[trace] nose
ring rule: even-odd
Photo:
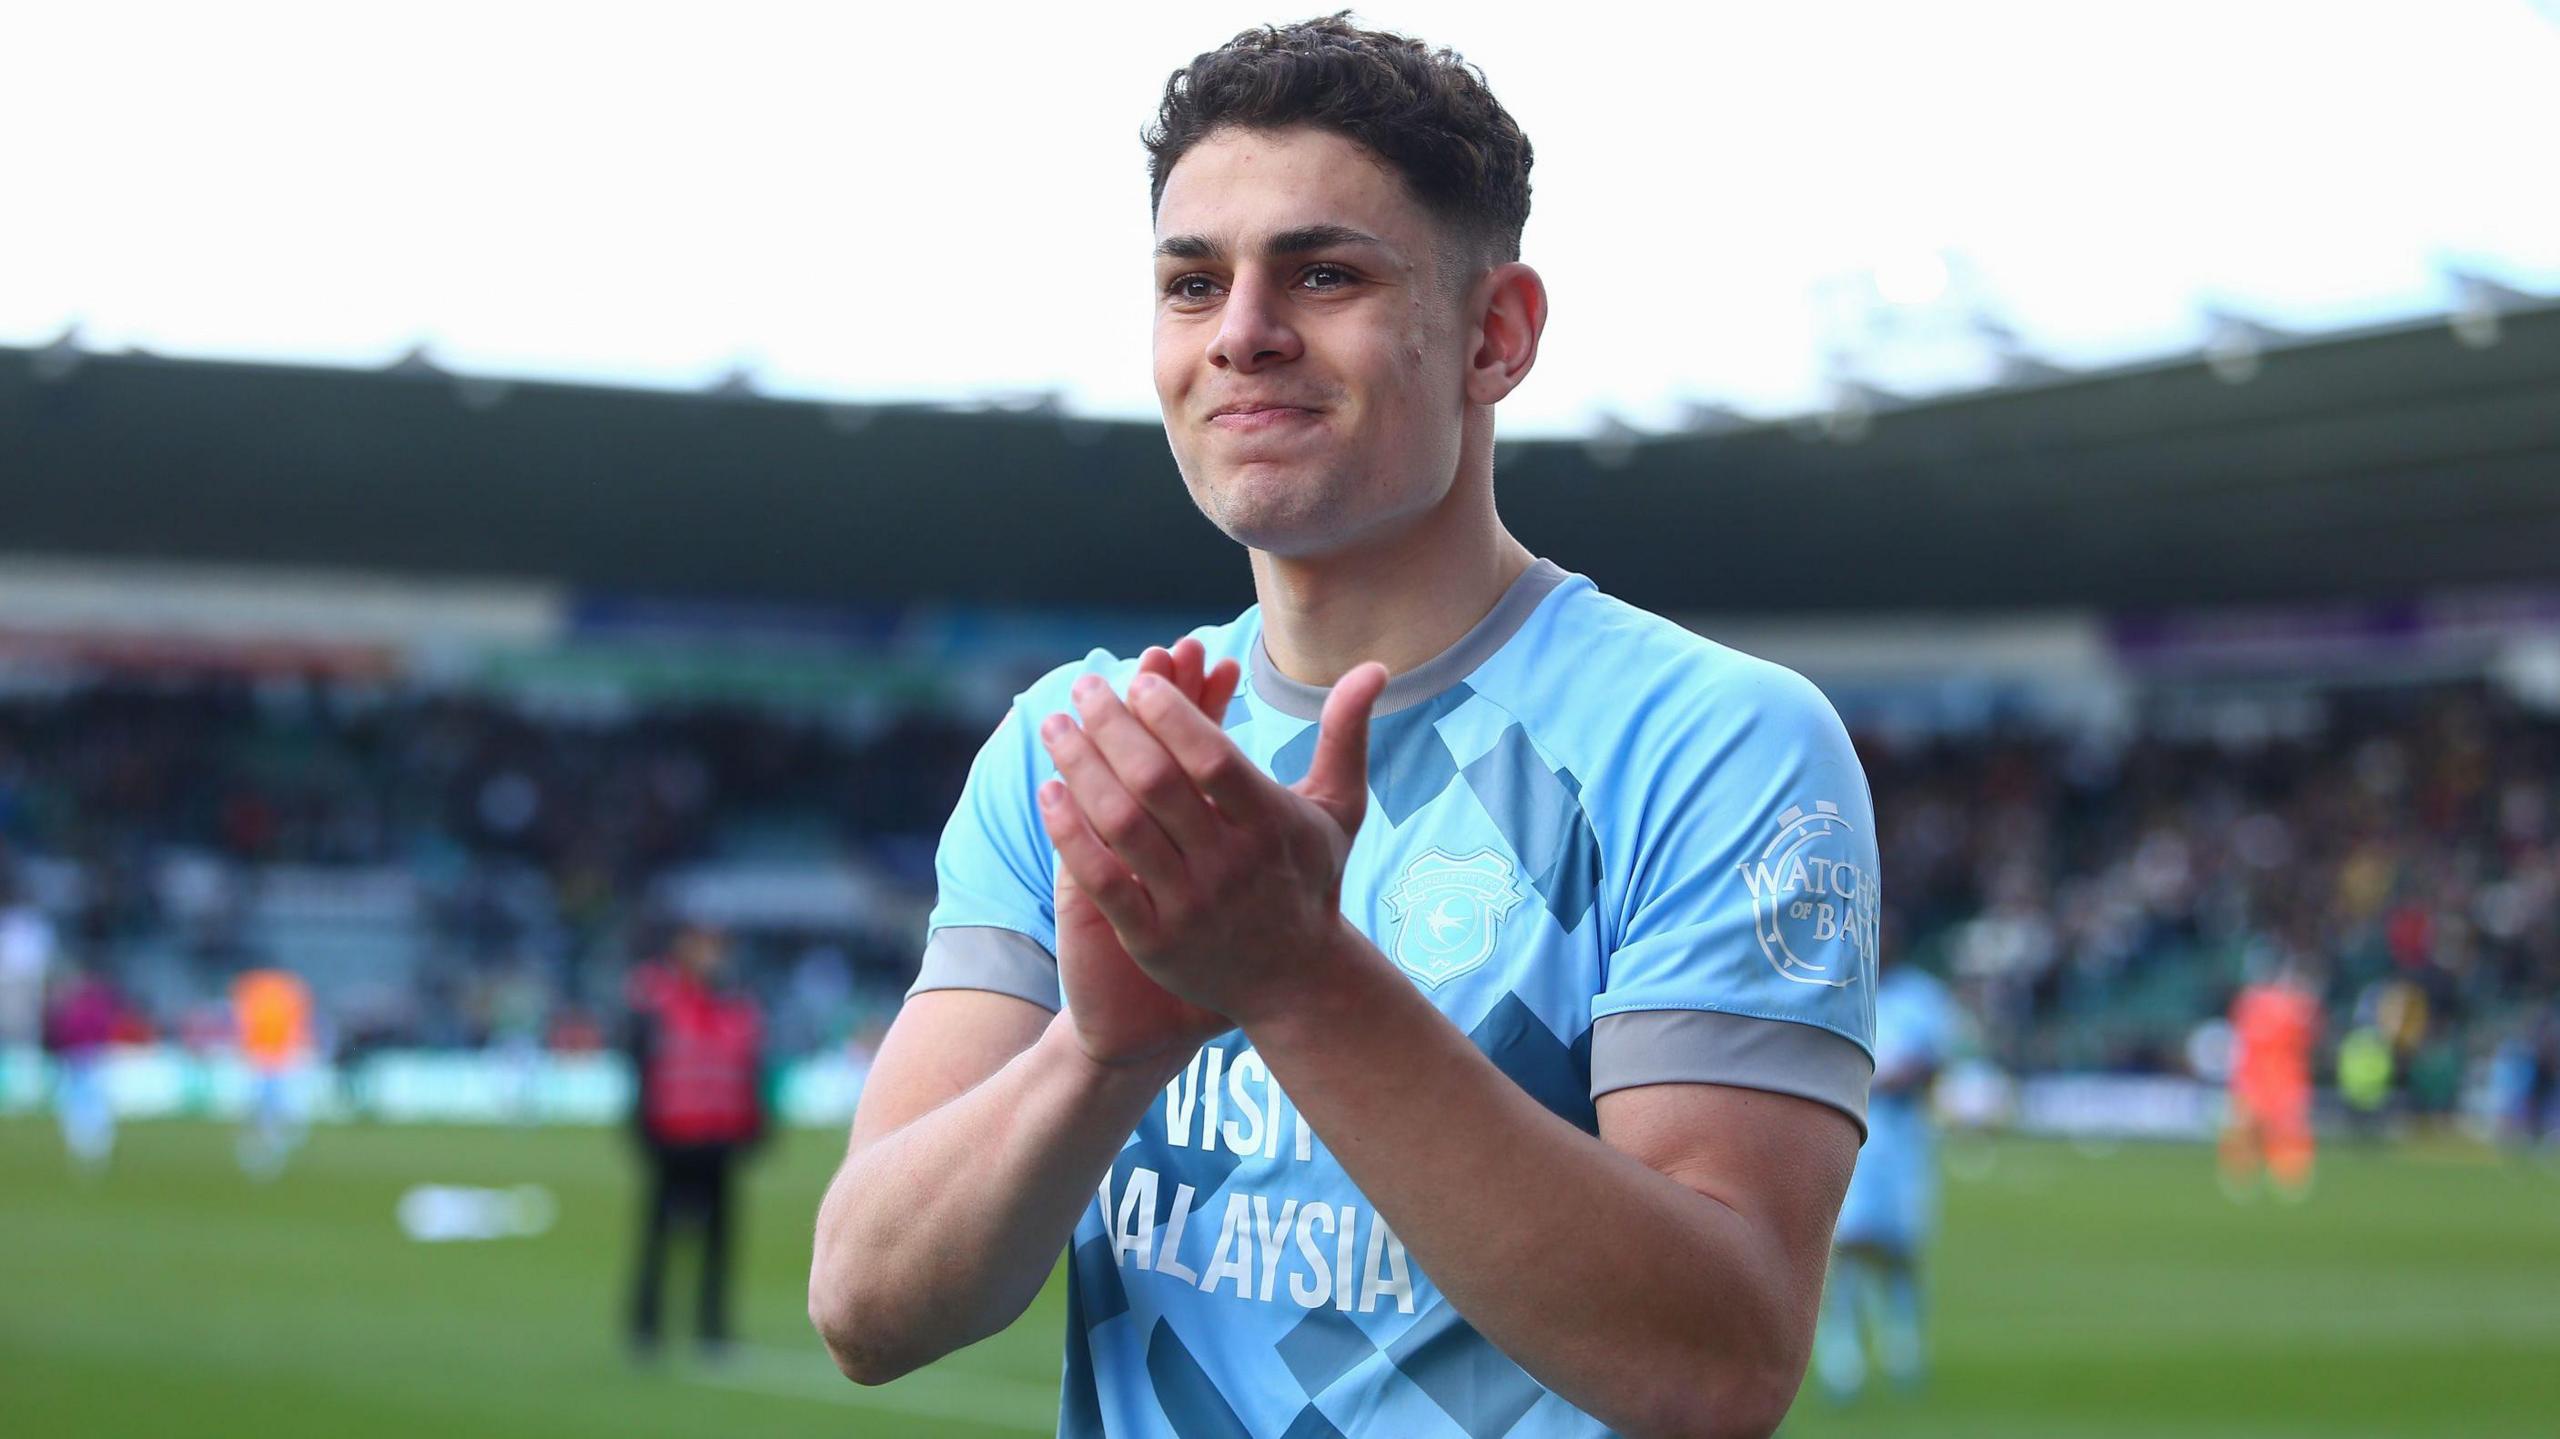
[[[1268,366],[1294,360],[1301,352],[1301,343],[1285,312],[1285,299],[1277,287],[1249,274],[1237,275],[1220,311],[1220,322],[1210,344],[1208,359],[1215,366],[1250,375]]]

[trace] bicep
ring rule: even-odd
[[[851,1130],[849,1152],[858,1153],[874,1141],[935,1110],[989,1078],[1036,1040],[1053,1018],[1049,1009],[1013,995],[974,989],[937,989],[909,996],[891,1024],[866,1079]]]
[[[1663,1083],[1613,1090],[1596,1101],[1600,1137],[1613,1147],[1733,1212],[1773,1249],[1809,1314],[1820,1285],[1839,1208],[1855,1164],[1860,1138],[1856,1122],[1834,1106],[1790,1094],[1723,1084]]]

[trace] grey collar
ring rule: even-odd
[[[1410,707],[1438,695],[1470,674],[1512,637],[1548,594],[1572,576],[1550,560],[1539,558],[1517,578],[1485,616],[1449,648],[1413,669],[1390,677],[1373,713],[1382,716]],[[1319,719],[1329,690],[1298,681],[1281,673],[1270,658],[1258,623],[1252,648],[1251,685],[1263,702],[1281,713],[1305,720]]]

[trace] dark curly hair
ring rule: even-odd
[[[1451,50],[1393,34],[1359,29],[1346,11],[1300,23],[1246,30],[1218,49],[1201,54],[1169,77],[1157,119],[1141,136],[1148,151],[1153,214],[1175,165],[1190,149],[1223,127],[1269,130],[1302,125],[1338,134],[1371,151],[1400,175],[1415,198],[1485,262],[1516,260],[1530,203],[1531,144],[1490,91],[1480,71]]]

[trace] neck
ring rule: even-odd
[[[1459,478],[1439,505],[1407,524],[1320,555],[1290,556],[1250,552],[1265,646],[1281,674],[1309,685],[1328,688],[1359,663],[1376,660],[1394,675],[1418,667],[1464,637],[1533,561],[1532,556],[1502,525],[1492,503],[1490,439],[1479,451],[1472,445]]]

